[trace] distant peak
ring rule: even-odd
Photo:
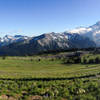
[[[14,35],[15,38],[25,37],[26,36],[18,35]]]
[[[100,21],[99,20],[96,24],[96,25],[100,25]]]
[[[5,35],[4,38],[11,38],[13,37],[9,35]]]
[[[3,37],[9,37],[11,35],[6,35]]]

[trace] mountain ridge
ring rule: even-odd
[[[36,54],[40,52],[44,52],[52,50],[57,50],[77,48],[85,48],[96,47],[100,47],[100,21],[95,24],[91,26],[87,27],[82,27],[60,33],[50,32],[52,33],[47,33],[37,36],[31,37],[19,35],[11,36],[6,35],[5,37],[1,38],[0,39],[0,54],[11,55],[31,55]]]
[[[59,33],[55,33],[43,34],[39,36],[31,38],[31,39],[27,41],[27,39],[23,41],[12,43],[6,46],[1,47],[0,50],[0,55],[7,55],[14,56],[18,56],[23,55],[21,56],[28,55],[32,55],[37,54],[41,52],[44,52],[56,50],[63,50],[77,48],[84,48],[95,47],[95,43],[88,38],[89,37],[84,37],[78,34],[74,34],[66,33],[65,32],[61,34]]]

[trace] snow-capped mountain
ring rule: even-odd
[[[0,46],[2,46],[9,45],[9,44],[23,41],[29,39],[31,37],[19,35],[12,36],[8,35],[6,35],[2,38],[0,38]]]
[[[55,32],[47,33],[38,36],[32,37],[25,36],[19,35],[11,36],[7,35],[2,38],[0,38],[0,54],[13,55],[30,55],[42,52],[49,51],[58,50],[62,50],[76,48],[84,48],[97,47],[95,46],[100,47],[100,22],[97,22],[97,23],[91,26],[87,27],[82,27],[60,33],[53,33]]]
[[[100,21],[95,24],[91,26],[87,27],[83,27],[77,28],[66,32],[73,34],[76,33],[81,35],[82,36],[88,37],[89,38],[93,41],[95,42],[97,47],[100,47]]]
[[[43,52],[53,51],[57,50],[58,51],[69,49],[78,48],[86,48],[95,47],[95,43],[92,41],[87,37],[82,36],[78,34],[72,34],[64,32],[65,33],[56,33],[52,32],[54,33],[43,34],[39,36],[37,36],[27,40],[27,39],[23,41],[11,43],[11,44],[4,46],[0,48],[0,55],[7,55],[14,56],[18,55],[16,56],[24,55],[22,56],[27,55],[31,55]]]
[[[100,46],[100,21],[95,24],[91,26],[87,27],[80,27],[75,29],[60,33],[56,33],[52,32],[53,33],[48,33],[35,37],[33,37],[32,39],[36,41],[41,40],[41,38],[45,39],[45,40],[47,39],[51,41],[61,41],[59,42],[64,41],[70,41],[70,42],[75,39],[75,41],[77,36],[77,40],[78,40],[82,39],[80,37],[84,38],[88,37],[90,40],[95,42],[96,44],[96,46]],[[28,41],[32,38],[29,37],[27,36],[17,35],[13,36],[7,35],[2,38],[0,38],[0,46],[3,46],[8,45],[12,43],[20,42],[24,42],[22,41],[26,42],[27,39]],[[65,44],[69,47],[71,47],[67,45],[69,44]],[[42,41],[41,44],[43,44]]]

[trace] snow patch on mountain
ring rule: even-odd
[[[26,40],[30,37],[27,36],[17,35],[14,36],[6,35],[2,38],[0,38],[0,46],[2,46],[9,45],[9,44],[18,42]]]
[[[75,33],[82,34],[83,32],[83,34],[87,32],[92,31],[92,28],[88,28],[80,27],[82,28],[78,28],[67,31],[70,33]]]
[[[82,27],[74,29],[67,31],[67,32],[71,34],[75,34],[76,33],[81,35],[82,36],[87,37],[96,43],[97,47],[100,47],[100,21],[95,24],[91,26],[87,27]]]

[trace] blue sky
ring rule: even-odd
[[[88,26],[94,24],[98,21],[100,21],[100,0],[0,0],[0,36],[2,36],[6,34],[14,35],[15,34],[27,35],[31,36],[38,35],[43,33],[52,32],[61,32],[81,26]]]

